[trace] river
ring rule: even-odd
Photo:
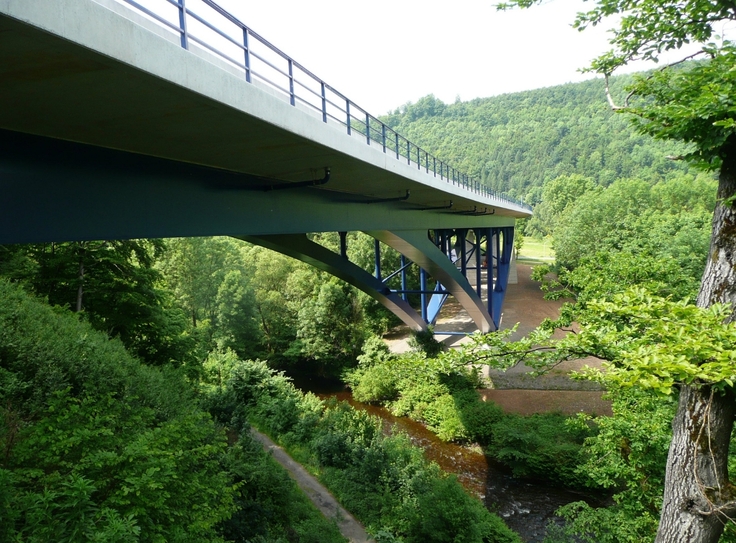
[[[354,407],[368,412],[383,419],[387,431],[394,428],[407,434],[415,445],[424,449],[426,458],[437,463],[443,470],[455,474],[466,489],[483,500],[487,508],[503,517],[509,526],[518,533],[526,543],[539,543],[543,542],[546,526],[550,521],[561,522],[554,512],[561,506],[571,502],[584,500],[593,505],[600,505],[602,498],[561,488],[513,478],[503,466],[494,462],[478,451],[455,444],[443,442],[421,424],[404,417],[396,417],[385,408],[356,402],[340,382],[321,379],[314,376],[292,376],[295,385],[305,391],[310,391],[325,399],[331,397],[346,401]]]

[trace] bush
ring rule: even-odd
[[[490,401],[481,401],[476,392],[472,391],[473,400],[462,404],[461,413],[461,417],[467,433],[470,440],[478,443],[485,444],[489,443],[492,438],[495,425],[501,421],[505,415],[501,407]]]
[[[194,397],[178,371],[146,367],[127,353],[119,341],[112,341],[69,313],[54,310],[6,282],[0,280],[0,417],[9,423],[0,436],[0,447],[4,453],[3,478],[9,482],[13,495],[8,507],[0,510],[0,529],[5,540],[104,541],[220,541],[216,525],[232,513],[234,489],[219,463],[226,446],[223,433],[215,428],[209,415],[196,408]]]
[[[491,516],[479,501],[470,501],[453,476],[447,478],[435,479],[426,482],[426,487],[417,492],[418,497],[410,519],[409,535],[405,538],[407,543],[469,543],[474,542],[513,543],[518,541],[518,536],[506,528],[500,518]]]
[[[567,423],[568,417],[561,414],[549,413],[526,416],[507,414],[493,427],[493,434],[489,448],[490,454],[511,469],[514,476],[549,480],[571,487],[581,487],[589,484],[587,477],[576,472],[577,466],[582,462],[581,447],[586,437],[592,435],[592,431],[586,427],[574,426]]]
[[[225,467],[233,476],[238,489],[236,501],[238,508],[231,518],[223,523],[223,535],[227,540],[255,542],[294,541],[314,543],[336,543],[345,541],[334,523],[324,517],[297,487],[295,483],[276,462],[248,433],[243,433],[235,446],[231,447],[224,461]]]
[[[353,397],[358,401],[366,403],[391,401],[397,399],[399,393],[397,377],[391,369],[385,365],[376,365],[365,369],[361,369],[353,375],[352,382],[355,383],[352,387]]]
[[[433,358],[446,349],[445,345],[435,339],[433,330],[431,327],[425,331],[414,332],[409,341],[409,346],[416,351],[425,355],[429,358]]]
[[[445,441],[456,441],[465,440],[470,437],[462,417],[461,410],[455,398],[449,394],[443,394],[435,399],[433,402],[427,404],[422,413],[422,420],[426,423],[427,427],[435,433],[441,439]]]

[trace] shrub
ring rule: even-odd
[[[463,420],[461,410],[455,398],[449,394],[443,394],[430,403],[427,404],[422,413],[422,419],[431,430],[441,439],[445,441],[456,441],[465,440],[470,437]]]
[[[514,543],[519,541],[518,536],[507,528],[500,519],[490,514],[479,501],[470,499],[452,475],[447,478],[440,478],[422,482],[424,487],[417,494],[416,506],[412,511],[406,543],[470,543],[475,542]]]
[[[489,401],[481,401],[476,391],[469,391],[469,393],[458,395],[462,398],[460,402],[460,415],[468,437],[472,441],[483,444],[488,444],[491,440],[495,425],[501,421],[505,415],[502,408],[493,402]]]
[[[11,423],[0,436],[0,447],[4,452],[3,478],[11,484],[13,495],[9,508],[0,510],[0,523],[5,540],[104,541],[219,541],[216,525],[233,511],[233,489],[219,463],[225,447],[224,437],[207,414],[196,408],[194,397],[178,371],[146,367],[126,352],[120,341],[111,341],[72,314],[54,310],[4,281],[0,283],[0,417]]]
[[[507,414],[494,426],[489,451],[495,458],[510,468],[515,477],[527,477],[545,479],[573,487],[585,486],[588,482],[587,478],[575,471],[582,460],[581,449],[584,439],[593,433],[589,428],[578,426],[574,427],[566,423],[569,418],[561,414],[549,413],[526,416]]]
[[[238,508],[231,518],[222,523],[223,537],[229,540],[254,542],[293,541],[316,543],[336,543],[345,541],[334,522],[328,521],[298,489],[296,484],[268,453],[245,432],[236,445],[230,448],[224,460],[225,468],[231,473],[238,488],[236,500]]]
[[[362,369],[355,373],[351,381],[353,383],[352,390],[354,398],[358,401],[366,403],[391,401],[397,399],[399,392],[397,377],[393,371],[387,366],[382,364],[369,367]]]
[[[429,358],[435,357],[440,353],[446,349],[445,345],[435,339],[433,330],[431,327],[425,331],[414,332],[409,341],[409,346],[416,351],[424,354]]]

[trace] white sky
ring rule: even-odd
[[[499,12],[492,6],[496,0],[455,0],[451,2],[408,0],[374,0],[364,3],[328,0],[219,0],[221,4],[244,23],[354,102],[374,115],[382,115],[407,102],[432,94],[447,103],[453,103],[458,95],[463,100],[578,81],[591,76],[578,73],[593,57],[607,49],[607,33],[600,27],[579,32],[571,28],[575,13],[587,7],[581,0],[556,0],[530,9]]]

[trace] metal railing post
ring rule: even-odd
[[[323,122],[327,123],[327,108],[326,95],[325,84],[322,80],[321,83],[321,87],[322,109],[322,114]]]
[[[370,117],[368,113],[366,113],[366,119],[365,123],[366,131],[366,141],[369,146],[371,142],[370,131]]]
[[[246,81],[250,83],[251,81],[250,55],[249,44],[249,30],[247,27],[243,27],[243,34],[244,56],[244,60]]]
[[[346,113],[347,117],[346,121],[347,129],[347,134],[351,136],[351,119],[350,106],[350,102],[347,98],[346,101]]]
[[[396,156],[397,160],[400,159],[399,139],[399,134],[396,132],[394,132],[395,136],[396,152]]]
[[[188,36],[186,14],[186,9],[185,0],[177,0],[178,5],[179,17],[179,23],[181,35],[181,47],[188,50]]]
[[[295,107],[294,77],[293,72],[293,61],[290,57],[288,60],[288,70],[289,84],[290,104]]]
[[[382,123],[381,122],[382,132],[382,140],[383,152],[386,153],[386,125]]]

